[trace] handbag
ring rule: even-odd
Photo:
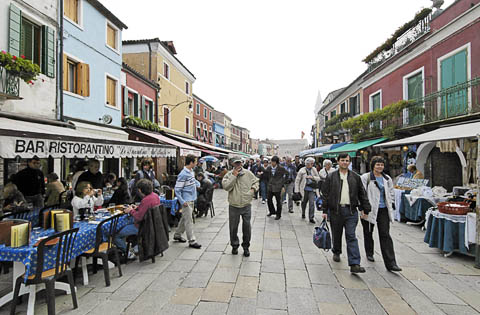
[[[330,250],[332,246],[330,233],[326,219],[324,219],[320,225],[321,226],[315,227],[313,235],[313,242],[318,248],[323,249],[326,251]]]
[[[298,202],[296,201],[300,201],[302,200],[302,196],[299,192],[295,192],[294,194],[293,192],[292,199],[293,201]]]

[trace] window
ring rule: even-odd
[[[340,111],[341,113],[345,113],[346,112],[345,108],[346,110],[346,103],[345,102],[341,104],[340,107],[341,108]]]
[[[185,92],[188,96],[190,92],[190,89],[189,82],[185,82]]]
[[[354,116],[360,114],[359,93],[356,96],[352,97],[349,98],[349,103],[351,116]]]
[[[331,119],[336,116],[336,110],[334,110],[330,113],[331,115],[330,119],[331,117]]]
[[[78,24],[79,24],[79,17],[78,19],[79,13],[78,15],[79,9],[78,11],[79,5],[79,1],[77,0],[64,0],[64,16],[65,16],[72,21]]]
[[[375,93],[370,95],[370,112],[381,109],[382,108],[381,103],[381,91],[379,91]],[[379,129],[381,128],[381,121],[377,121],[373,123],[373,127]]]
[[[115,107],[117,106],[117,85],[118,81],[111,77],[107,76],[106,79],[106,104]]]
[[[116,50],[117,50],[117,30],[114,26],[109,23],[107,23],[107,45],[112,48]]]
[[[22,17],[21,32],[20,54],[25,56],[25,59],[31,60],[33,62],[38,65],[42,64],[40,63],[40,52],[41,42],[40,27],[26,19]]]
[[[423,87],[422,72],[418,72],[417,74],[410,76],[412,77],[407,78],[406,86],[407,90],[407,100],[414,100],[423,97]]]
[[[142,115],[142,119],[144,119],[154,122],[154,113],[153,102],[145,99],[145,105],[144,107],[145,113],[146,114]]]
[[[200,103],[196,103],[196,114],[199,115],[200,115]]]
[[[206,120],[207,116],[207,110],[208,109],[204,108],[204,117]]]
[[[187,116],[185,119],[185,133],[189,134],[190,132],[190,120]]]
[[[212,121],[212,113],[210,110],[209,115],[209,120]]]
[[[127,115],[132,116],[134,116],[134,95],[132,93],[128,93],[127,101],[128,105],[128,110]]]
[[[164,121],[164,127],[169,128],[170,126],[169,122],[170,118],[169,116],[170,112],[169,108],[168,107],[164,107],[164,111],[163,115]]]
[[[455,53],[455,54],[441,60],[440,65],[441,76],[440,77],[440,89],[443,91],[448,88],[456,86],[467,81],[468,77],[468,69],[469,65],[468,56],[468,48]],[[466,114],[468,111],[468,88],[458,88],[454,91],[449,91],[442,96],[440,114],[442,118],[447,118]]]
[[[168,81],[170,78],[170,69],[168,64],[164,62],[164,70],[163,75]]]
[[[89,97],[89,65],[84,63],[79,62],[71,58],[64,54],[63,57],[63,65],[64,69],[63,82],[63,90],[82,96]]]

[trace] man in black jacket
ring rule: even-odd
[[[281,219],[282,205],[282,190],[286,181],[288,174],[288,172],[279,164],[279,160],[278,156],[273,156],[271,160],[271,165],[265,171],[266,176],[267,180],[267,201],[269,212],[268,216],[276,215],[275,221]],[[273,202],[273,197],[275,196],[277,206],[275,210]]]
[[[90,183],[92,188],[95,189],[102,189],[103,187],[103,177],[101,172],[99,171],[100,167],[100,163],[99,161],[94,159],[90,159],[88,162],[88,170],[80,175],[80,176],[77,181],[77,184],[83,181],[86,181]]]
[[[45,183],[44,175],[40,168],[41,165],[40,160],[36,155],[32,158],[27,160],[27,167],[14,175],[13,180],[18,189],[23,195],[28,203],[32,204],[34,208],[42,208],[44,205]]]
[[[347,153],[343,153],[338,156],[339,169],[328,176],[322,187],[322,209],[325,213],[329,213],[332,231],[333,246],[332,250],[333,254],[333,260],[339,263],[342,246],[342,239],[343,229],[345,229],[348,261],[351,273],[361,273],[366,272],[364,268],[360,266],[360,255],[357,238],[355,232],[358,221],[358,211],[361,211],[361,218],[367,218],[371,208],[368,199],[367,195],[359,175],[349,170],[350,157]]]

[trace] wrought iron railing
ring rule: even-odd
[[[14,74],[2,67],[0,67],[0,94],[3,94],[3,96],[9,97],[19,97],[20,83],[20,77]]]

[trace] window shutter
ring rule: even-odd
[[[149,105],[149,120],[152,122],[154,122],[153,108],[154,106],[153,107],[153,102],[149,102],[148,107]]]
[[[42,28],[42,72],[49,77],[54,78],[55,76],[55,33],[53,29],[49,27],[44,25]]]
[[[152,108],[153,118],[153,122],[158,123],[158,119],[157,112],[158,110],[157,105],[155,101],[152,101]]]
[[[144,120],[146,119],[146,101],[144,97],[145,96],[141,96],[141,119]]]
[[[123,112],[124,116],[128,116],[129,114],[129,110],[128,105],[129,107],[128,94],[128,90],[126,86],[124,88],[124,95],[123,108]]]
[[[20,56],[20,44],[21,22],[21,10],[13,4],[10,4],[9,21],[9,53],[16,56]]]
[[[90,96],[89,91],[89,65],[84,63],[78,63],[76,69],[77,67],[77,94],[87,97]]]
[[[68,90],[68,68],[67,57],[64,53],[63,56],[63,90]]]
[[[133,95],[134,109],[133,113],[135,117],[139,117],[138,100],[138,96],[139,95],[135,94]]]

